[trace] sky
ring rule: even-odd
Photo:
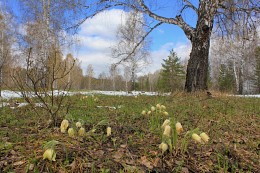
[[[89,64],[93,66],[96,78],[100,73],[104,72],[108,73],[109,66],[116,61],[111,58],[111,48],[116,42],[116,35],[117,29],[121,24],[125,22],[128,13],[123,11],[122,9],[110,9],[99,14],[94,17],[87,20],[81,25],[78,32],[76,36],[78,41],[76,46],[72,48],[66,49],[64,53],[72,53],[74,57],[78,58],[80,60],[84,75],[86,73],[86,69]],[[186,37],[181,29],[176,26],[167,24],[163,24],[157,28],[148,36],[151,41],[150,56],[151,62],[148,66],[143,68],[139,75],[150,73],[152,73],[161,68],[161,64],[165,58],[166,59],[169,54],[169,51],[173,49],[177,54],[177,56],[184,60],[188,58],[190,53],[191,47],[189,40]],[[168,3],[173,3],[168,0],[163,0],[159,3],[163,2],[163,6],[159,8],[154,7],[155,11],[156,12],[165,16],[169,17],[173,17],[177,14],[173,14],[174,7],[170,7]],[[16,14],[20,16],[19,9],[16,4],[17,0],[9,0],[13,3],[12,7]],[[193,17],[189,12],[185,17],[190,21],[192,21]]]

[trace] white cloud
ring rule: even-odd
[[[82,24],[80,34],[90,36],[94,36],[98,35],[98,36],[110,38],[114,39],[117,28],[126,21],[127,12],[122,11],[124,10],[116,9],[112,9],[100,13],[92,18],[88,19],[87,21]]]
[[[80,47],[77,58],[82,62],[82,66],[84,73],[88,65],[92,63],[95,73],[96,78],[101,72],[108,72],[108,68],[114,61],[110,56],[110,47],[115,43],[116,39],[116,33],[117,29],[121,24],[126,22],[127,13],[122,10],[118,9],[113,9],[101,13],[93,18],[89,19],[82,24],[81,29],[78,36]],[[169,55],[169,52],[172,48],[177,53],[178,57],[185,58],[189,57],[190,52],[191,48],[190,44],[186,43],[179,43],[175,44],[172,42],[168,42],[160,47],[158,50],[153,50],[151,53],[152,64],[144,69],[142,72],[143,73],[153,72],[161,68],[161,64],[165,58]]]

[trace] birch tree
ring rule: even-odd
[[[131,90],[135,90],[136,77],[136,73],[143,69],[149,62],[149,41],[145,38],[141,43],[141,41],[146,33],[144,27],[145,21],[143,18],[142,14],[137,12],[138,11],[131,11],[128,16],[125,24],[124,24],[118,28],[118,32],[117,37],[118,41],[116,45],[112,48],[112,57],[116,59],[117,59],[118,62],[114,65],[122,64],[125,66],[129,67],[129,68],[131,72]]]

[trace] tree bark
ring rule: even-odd
[[[208,61],[210,42],[209,40],[210,34],[201,32],[203,33],[197,34],[200,36],[193,37],[191,41],[192,43],[192,48],[189,61],[188,62],[186,77],[185,89],[187,92],[191,92],[201,90],[206,90],[208,89],[207,85],[208,67]]]

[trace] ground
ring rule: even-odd
[[[64,111],[59,112],[57,127],[53,127],[49,122],[49,115],[39,107],[35,108],[39,115],[35,113],[29,105],[15,108],[5,107],[0,108],[1,113],[0,126],[0,151],[0,172],[87,172],[174,172],[256,172],[260,169],[259,165],[260,143],[260,98],[240,98],[214,93],[212,98],[203,93],[192,94],[176,93],[166,96],[116,96],[96,95],[92,96],[76,95],[70,97],[72,104],[67,115]],[[176,147],[171,151],[161,152],[159,145],[163,139],[163,130],[161,126],[165,119],[181,122],[184,131],[179,134]],[[77,130],[75,123],[80,121],[88,133],[83,137],[77,136],[69,137],[67,133],[60,133],[60,124],[63,119],[69,120],[70,126]],[[56,161],[43,160],[44,144],[53,140],[60,142],[54,147],[56,154]],[[206,132],[210,138],[209,142],[204,144],[197,144],[188,134],[194,130],[198,132]],[[167,115],[158,110],[149,114],[141,115],[143,109],[147,112],[158,103],[166,106]],[[22,98],[4,101],[9,103],[24,102]],[[106,136],[106,129],[109,125],[113,131],[111,136]],[[187,143],[187,147],[182,146]]]

